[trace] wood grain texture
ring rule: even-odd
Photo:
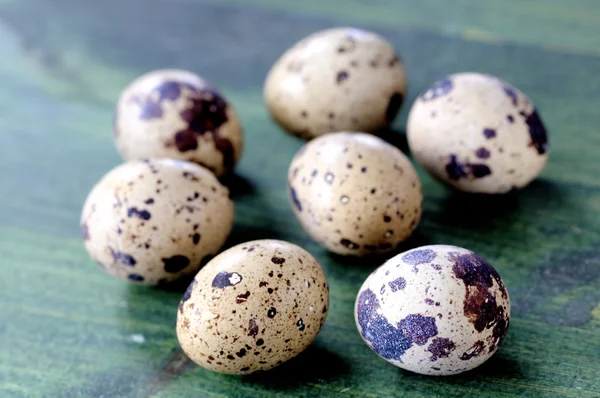
[[[328,396],[542,396],[599,397],[600,389],[600,137],[600,3],[592,0],[455,1],[451,7],[443,0],[404,1],[308,0],[301,2],[260,1],[72,0],[0,1],[0,217],[0,395],[4,397],[161,397]],[[335,25],[353,25],[374,30],[388,38],[403,55],[409,75],[409,104],[426,85],[449,72],[475,70],[498,75],[525,91],[537,104],[550,131],[552,150],[548,166],[540,178],[523,191],[500,198],[484,198],[450,193],[419,169],[426,199],[422,224],[404,248],[431,243],[455,244],[475,250],[496,266],[506,282],[513,304],[513,322],[503,346],[491,360],[477,370],[452,378],[432,378],[411,374],[390,366],[370,351],[356,331],[352,314],[355,295],[363,280],[383,259],[355,261],[332,256],[310,241],[294,219],[286,197],[286,168],[300,141],[279,131],[262,105],[261,86],[271,63],[290,45],[308,33]],[[130,287],[102,273],[87,257],[78,232],[79,213],[87,192],[100,176],[120,162],[112,143],[111,124],[113,105],[122,87],[134,76],[158,67],[180,67],[198,72],[222,88],[235,105],[246,128],[246,150],[230,185],[236,205],[236,226],[228,245],[252,239],[274,237],[298,243],[314,254],[324,267],[331,284],[331,307],[327,322],[313,346],[292,362],[265,374],[240,377],[217,375],[190,364],[179,350],[175,336],[175,314],[181,292]],[[408,109],[407,105],[387,138],[406,151],[403,131]]]

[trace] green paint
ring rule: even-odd
[[[176,396],[403,396],[557,396],[592,397],[600,395],[600,217],[598,102],[600,98],[600,27],[597,1],[456,1],[451,8],[439,0],[383,2],[331,1],[278,2],[273,0],[245,1],[103,1],[0,1],[0,98],[2,141],[0,147],[0,269],[0,397]],[[426,85],[448,73],[471,69],[496,74],[522,88],[538,105],[551,133],[552,155],[544,176],[521,192],[501,198],[483,198],[450,193],[419,169],[426,198],[422,224],[404,248],[431,243],[447,243],[469,247],[487,258],[503,276],[513,301],[513,321],[501,350],[483,367],[458,377],[433,379],[400,371],[374,355],[356,332],[353,316],[354,296],[365,278],[383,259],[352,260],[331,256],[309,239],[292,216],[285,192],[287,165],[302,142],[279,131],[262,104],[262,82],[271,64],[285,48],[310,32],[334,25],[355,25],[379,31],[401,51],[409,74],[409,104]],[[214,374],[190,364],[182,356],[175,337],[175,312],[182,292],[131,287],[109,277],[88,259],[79,236],[79,212],[88,191],[98,178],[120,162],[111,140],[112,109],[122,87],[139,73],[166,66],[193,69],[221,87],[238,110],[246,130],[246,147],[236,177],[228,181],[236,204],[236,225],[227,246],[247,240],[270,237],[297,242],[315,255],[324,267],[331,284],[330,316],[315,344],[297,359],[263,375],[237,377]],[[407,116],[407,106],[395,125],[401,132]],[[402,133],[387,137],[405,148]]]

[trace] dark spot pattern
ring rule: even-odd
[[[428,339],[437,335],[438,331],[433,317],[426,317],[419,314],[411,314],[399,322],[397,327],[389,323],[387,319],[376,312],[381,307],[376,296],[369,288],[360,293],[358,300],[357,313],[358,322],[361,329],[361,334],[365,340],[369,342],[376,353],[387,359],[400,360],[404,354],[413,344],[424,345]]]
[[[473,346],[464,353],[462,355],[460,358],[462,360],[468,360],[481,354],[484,348],[484,344],[483,341],[477,341]]]
[[[142,282],[144,281],[144,277],[142,275],[136,274],[129,274],[128,277],[129,280],[136,282]]]
[[[285,258],[277,257],[278,256],[273,256],[271,260],[274,264],[276,264],[280,265],[284,263],[285,262]]]
[[[347,35],[341,40],[339,45],[336,52],[341,53],[352,52],[356,47],[356,41],[354,37],[355,33],[353,28],[352,30],[348,31]]]
[[[494,129],[486,128],[485,128],[482,133],[486,139],[491,139],[495,137],[496,137],[497,134],[495,130]]]
[[[290,197],[294,205],[299,212],[302,211],[302,206],[297,194],[296,190],[292,187],[291,186],[289,187],[290,193]]]
[[[465,286],[465,296],[463,308],[464,314],[474,326],[477,331],[481,332],[486,329],[493,327],[503,320],[508,327],[508,317],[503,306],[497,304],[496,296],[490,290],[493,286],[495,281],[498,286],[498,290],[504,299],[508,296],[504,284],[496,270],[482,258],[474,253],[466,253],[462,254],[454,252],[448,255],[450,260],[453,261],[453,271],[456,277],[462,280]],[[504,327],[502,332],[506,333],[506,327]]]
[[[336,83],[339,84],[340,84],[347,79],[348,79],[349,75],[350,74],[346,71],[339,71],[336,76]]]
[[[149,120],[155,118],[159,118],[163,115],[162,102],[166,100],[173,101],[177,100],[180,96],[184,86],[191,90],[196,90],[193,86],[187,84],[174,81],[164,81],[154,89],[146,98],[142,99],[135,97],[132,100],[140,105],[140,119],[145,120]],[[158,92],[159,95],[157,101],[153,97],[154,92]]]
[[[176,132],[174,136],[174,144],[181,153],[197,149],[198,145],[198,136],[207,134],[211,134],[216,148],[223,154],[223,166],[228,170],[232,168],[235,160],[233,146],[229,140],[221,136],[219,128],[228,121],[227,112],[227,103],[217,91],[208,87],[196,87],[189,84],[171,81],[165,81],[154,90],[159,92],[158,100],[152,99],[152,93],[143,101],[138,98],[134,99],[141,107],[140,118],[144,120],[163,117],[162,102],[167,101],[175,101],[182,95],[184,87],[189,90],[187,100],[192,104],[180,113],[181,119],[188,123],[184,129]]]
[[[185,268],[191,263],[188,257],[181,255],[176,255],[169,258],[163,258],[162,260],[164,264],[164,268],[165,272],[170,273],[175,273],[179,272]]]
[[[356,250],[360,248],[360,245],[347,239],[344,238],[340,240],[340,244],[345,247],[351,250]]]
[[[190,97],[192,107],[186,109],[181,112],[182,119],[189,123],[189,129],[200,134],[215,130],[228,121],[227,114],[227,103],[215,90],[208,88],[204,88],[200,90],[194,90],[196,94]]]
[[[201,237],[200,234],[196,233],[192,236],[192,239],[194,244],[198,244],[200,240]]]
[[[192,282],[185,291],[182,298],[181,299],[180,307],[178,308],[182,308],[183,304],[190,299],[191,296],[192,298],[192,292],[194,289],[194,288],[198,283],[198,281],[194,279]]]
[[[267,315],[270,319],[274,318],[277,313],[276,308],[272,307],[268,310]]]
[[[304,331],[305,329],[305,324],[304,324],[302,319],[299,319],[296,323],[296,325],[299,331]]]
[[[483,159],[487,159],[489,158],[491,154],[490,151],[483,147],[481,147],[475,151],[475,154],[478,158]]]
[[[507,121],[512,124],[513,122],[514,124],[514,117],[511,115],[507,115]]]
[[[183,171],[182,175],[183,175],[184,178],[191,181],[196,182],[200,181],[200,179],[194,174],[188,171]]]
[[[256,324],[256,319],[253,318],[252,317],[248,323],[248,336],[255,337],[258,333],[259,328],[257,322]]]
[[[243,280],[242,275],[235,272],[231,273],[222,271],[215,276],[212,282],[211,286],[214,288],[223,288],[231,286],[234,286]]]
[[[134,257],[128,254],[118,251],[111,249],[110,248],[112,258],[114,263],[130,266],[135,266],[137,262]]]
[[[513,87],[506,85],[504,85],[503,88],[504,91],[507,96],[511,99],[513,106],[518,106],[518,97],[516,91]]]
[[[154,203],[154,199],[150,198],[148,199],[144,202],[144,203],[148,205],[150,205]]]
[[[427,349],[432,355],[430,359],[431,361],[435,361],[440,358],[445,358],[449,356],[452,351],[457,347],[454,342],[447,338],[438,338],[433,339],[431,343]]]
[[[386,107],[385,119],[388,123],[393,121],[397,115],[403,103],[404,97],[401,93],[394,93],[390,98],[387,108]]]
[[[179,309],[181,313],[183,311],[183,307],[186,301],[190,299],[192,292],[194,288],[197,284],[198,282],[194,279],[187,288],[180,302]]]
[[[458,161],[456,155],[452,154],[449,162],[445,167],[448,177],[452,180],[457,181],[462,178],[466,178],[470,176],[474,178],[482,178],[493,173],[488,166],[484,164],[462,163]]]
[[[435,83],[426,91],[420,96],[420,99],[425,102],[433,100],[446,95],[452,91],[453,87],[453,81],[449,78],[445,78]]]
[[[257,346],[262,346],[264,344],[264,340],[261,338],[257,340],[256,343]]]
[[[491,174],[491,170],[487,165],[481,164],[469,164],[472,176],[475,178],[482,178]]]
[[[241,350],[236,353],[236,355],[240,358],[244,357],[245,356],[247,352],[245,348],[242,348]]]
[[[132,207],[127,210],[127,216],[130,218],[134,216],[135,216],[143,220],[148,220],[151,218],[151,214],[146,210],[139,210],[135,207]]]
[[[409,252],[405,254],[400,259],[407,264],[415,266],[428,263],[434,260],[438,255],[431,249],[417,249]]]
[[[251,292],[247,291],[243,294],[241,294],[236,297],[236,303],[239,304],[245,303],[250,295],[250,293]]]
[[[489,353],[494,352],[503,341],[508,329],[510,321],[508,317],[504,319],[500,319],[496,324],[492,332],[491,343],[489,349]]]
[[[435,321],[435,317],[427,317],[420,314],[411,314],[399,322],[398,327],[404,335],[408,336],[412,341],[418,345],[424,345],[431,337],[436,336],[438,332]]]
[[[402,277],[400,277],[388,283],[393,293],[399,290],[403,290],[406,286],[406,280]]]
[[[539,155],[545,154],[547,151],[548,143],[547,132],[545,127],[541,119],[538,114],[536,108],[528,115],[524,112],[520,112],[520,115],[525,118],[525,121],[529,129],[529,133],[531,140],[530,146],[534,146]]]

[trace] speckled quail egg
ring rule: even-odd
[[[391,44],[375,33],[359,29],[343,27],[320,31],[305,38],[286,51],[272,67],[267,77],[264,88],[265,102],[275,120],[288,132],[309,139],[332,131],[353,130],[371,132],[388,126],[395,118],[403,102],[406,90],[406,77],[404,67]]]
[[[494,354],[503,340],[508,330],[510,313],[510,300],[504,284],[499,274],[489,263],[473,252],[459,247],[444,245],[432,245],[418,248],[402,253],[388,260],[368,277],[359,291],[355,307],[355,318],[358,330],[369,347],[389,362],[401,368],[426,375],[449,375],[461,373],[479,366]]]
[[[296,356],[310,345],[317,335],[325,320],[328,308],[328,284],[321,266],[307,251],[291,243],[275,240],[258,240],[241,244],[225,251],[213,259],[198,273],[181,300],[177,318],[177,336],[183,351],[194,361],[203,367],[217,372],[231,374],[242,374],[271,369]]]
[[[181,70],[166,69],[150,72],[141,76],[127,86],[121,95],[117,105],[114,123],[114,135],[117,148],[124,159],[131,160],[160,157],[180,159],[197,163],[209,169],[219,176],[231,171],[241,154],[243,143],[241,123],[236,113],[224,96],[209,83],[193,73]]]
[[[105,271],[119,278],[136,284],[155,285],[165,284],[195,272],[219,251],[229,234],[232,227],[234,216],[234,206],[229,197],[228,189],[222,185],[210,171],[196,164],[172,159],[158,159],[143,161],[130,161],[115,168],[103,177],[90,192],[84,205],[81,217],[81,228],[87,252]]]
[[[538,176],[546,164],[549,149],[546,130],[534,106],[528,97],[516,88],[494,76],[476,73],[459,73],[440,80],[418,97],[410,111],[407,128],[409,146],[416,160],[436,178],[459,190],[476,193],[499,194],[525,186]]]
[[[407,157],[398,149],[373,135],[353,132],[339,132],[325,135],[308,142],[295,156],[289,168],[288,177],[290,203],[297,218],[310,236],[331,251],[343,255],[361,255],[389,252],[409,236],[416,227],[421,217],[423,196],[418,175]]]

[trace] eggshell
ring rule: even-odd
[[[126,87],[119,99],[116,110],[114,124],[114,136],[117,148],[124,160],[132,160],[159,157],[173,158],[194,162],[204,166],[220,176],[232,170],[241,154],[243,145],[242,129],[240,121],[232,106],[222,94],[209,83],[193,73],[181,70],[166,69],[150,72],[139,77]]]
[[[118,166],[103,177],[90,192],[84,205],[81,217],[81,227],[86,249],[91,257],[107,272],[131,283],[153,285],[168,283],[195,272],[220,250],[231,230],[234,216],[234,206],[229,197],[228,189],[222,185],[210,171],[193,163],[168,159],[157,159],[146,161],[131,161]]]
[[[445,78],[437,82],[417,98],[409,114],[407,129],[408,142],[412,153],[417,161],[436,178],[459,190],[478,193],[495,194],[505,193],[513,189],[524,187],[539,175],[546,164],[549,149],[546,130],[534,106],[528,97],[510,84],[493,76],[475,73],[459,73]]]
[[[288,132],[309,139],[332,131],[353,130],[371,132],[386,127],[393,121],[402,105],[406,90],[406,77],[404,67],[391,44],[375,33],[355,28],[342,27],[329,29],[312,34],[296,44],[282,55],[271,68],[264,85],[264,96],[266,104],[275,120]]]
[[[288,175],[290,203],[296,216],[307,233],[318,242],[334,253],[359,256],[391,251],[412,234],[421,217],[423,196],[419,179],[414,168],[408,159],[399,149],[370,134],[351,132],[340,132],[330,134],[314,139],[298,151],[290,165]]]
[[[510,300],[503,281],[495,269],[481,257],[469,250],[453,246],[441,245],[430,245],[407,251],[388,260],[368,277],[358,293],[355,309],[356,326],[367,345],[383,358],[398,367],[418,373],[429,375],[449,375],[461,373],[479,366],[494,354],[505,337],[509,325],[510,311]]]
[[[213,259],[199,272],[181,300],[177,318],[177,336],[183,350],[196,363],[213,371],[230,374],[242,374],[271,369],[296,356],[310,345],[317,335],[326,318],[328,306],[328,284],[322,268],[307,251],[291,243],[275,240],[258,240],[238,245],[225,251]]]

